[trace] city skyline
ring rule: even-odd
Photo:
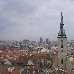
[[[60,13],[61,11],[63,12],[64,20],[64,27],[66,31],[67,36],[69,40],[73,40],[74,38],[73,39],[74,35],[73,32],[74,28],[73,30],[74,24],[73,26],[74,22],[73,20],[74,18],[74,9],[73,11],[74,5],[74,1],[72,0],[46,0],[47,1],[43,0],[21,0],[23,1],[17,0],[12,0],[14,1],[6,0],[0,0],[0,40],[21,40],[26,39],[35,40],[39,40],[40,37],[43,37],[45,40],[45,38],[49,38],[49,40],[57,40],[57,39],[59,28],[60,23],[61,19]]]

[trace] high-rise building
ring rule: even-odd
[[[49,43],[49,39],[47,37],[46,39],[46,43],[48,44]]]
[[[57,61],[58,59],[57,66],[58,64],[58,69],[63,69],[64,71],[66,67],[66,63],[67,53],[67,36],[66,36],[64,28],[63,30],[64,23],[63,25],[63,20],[62,11],[61,14],[61,18],[60,29],[58,35],[57,39],[58,37],[58,57]]]
[[[44,42],[43,41],[43,38],[41,36],[40,38],[40,43]]]

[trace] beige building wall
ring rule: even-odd
[[[66,65],[67,53],[67,38],[65,36],[64,38],[62,37],[60,38],[59,36],[58,41],[58,61],[57,59],[58,63],[58,67],[60,70],[60,68],[64,70],[66,69]],[[62,45],[63,45],[63,46],[62,47]]]

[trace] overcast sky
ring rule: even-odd
[[[63,12],[64,20],[64,28],[66,31],[67,36],[69,40],[70,40],[74,39],[74,0],[0,0],[0,40],[21,40],[26,39],[35,40],[39,40],[40,37],[43,37],[45,40],[45,38],[49,38],[51,40],[57,40],[57,36],[59,31],[60,24],[60,20],[61,16],[60,15],[61,11]]]

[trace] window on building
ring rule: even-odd
[[[61,59],[61,64],[63,64],[63,59]]]
[[[63,50],[62,51],[63,53]]]
[[[63,40],[60,41],[63,42]]]
[[[61,48],[63,48],[63,44],[62,43]]]

